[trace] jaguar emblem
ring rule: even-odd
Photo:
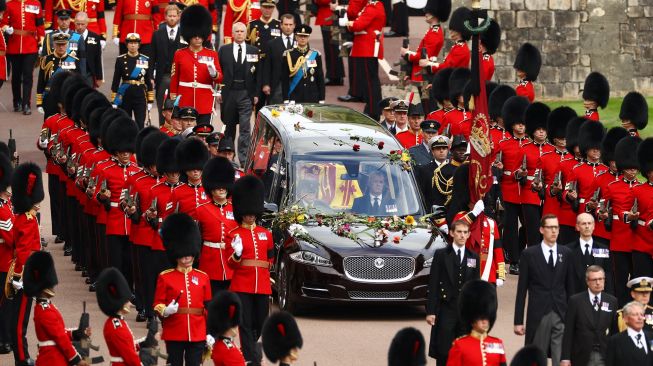
[[[385,264],[385,260],[382,258],[376,258],[374,261],[374,266],[379,269],[381,269],[383,268]]]

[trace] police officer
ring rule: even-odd
[[[51,36],[54,47],[54,51],[50,54],[42,58],[39,67],[39,72],[37,81],[36,100],[37,109],[40,113],[44,113],[43,106],[44,95],[49,91],[50,80],[53,75],[62,71],[68,71],[78,73],[80,72],[80,67],[79,59],[73,55],[68,53],[67,50],[70,35],[62,32],[57,32]]]
[[[309,47],[308,42],[309,37],[312,31],[311,27],[307,25],[300,25],[295,30],[295,37],[297,44],[295,48],[285,51],[282,58],[283,66],[282,87],[284,99],[294,101],[298,103],[323,103],[325,98],[325,92],[324,75],[322,65],[322,56],[319,51]]]
[[[137,33],[129,33],[125,38],[128,52],[117,57],[115,64],[114,75],[111,88],[112,93],[111,97],[113,104],[126,111],[129,115],[133,117],[139,129],[143,129],[146,115],[151,110],[154,99],[154,94],[152,82],[151,70],[148,56],[139,52],[141,41],[141,36]]]

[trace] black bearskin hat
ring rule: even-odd
[[[441,22],[446,22],[449,18],[451,11],[452,7],[451,0],[429,0],[425,8],[424,7],[424,12],[432,15],[437,18]]]
[[[34,205],[44,200],[45,196],[41,169],[35,164],[31,162],[19,164],[13,173],[11,182],[12,194],[11,200],[16,214],[20,214],[28,212]]]
[[[114,110],[110,105],[108,106],[102,106],[92,110],[88,118],[89,122],[88,131],[90,140],[93,145],[97,147],[99,146],[99,139],[101,138],[102,126],[102,115],[109,109]]]
[[[0,192],[5,192],[10,185],[13,173],[13,166],[9,156],[4,154],[0,153]]]
[[[637,152],[637,155],[639,162],[641,174],[645,176],[649,173],[648,172],[653,171],[653,137],[649,137],[642,141],[639,145]]]
[[[465,86],[471,78],[471,71],[466,68],[455,68],[452,72],[449,78],[449,98],[454,106],[458,106],[457,98],[464,93]]]
[[[168,173],[179,172],[180,170],[176,161],[175,152],[177,147],[181,141],[177,139],[170,139],[165,141],[158,147],[156,161],[156,165],[158,174],[162,175]]]
[[[120,118],[130,118],[124,110],[119,108],[117,109],[109,108],[101,115],[100,137],[102,141],[102,146],[107,150],[107,143],[106,145],[107,137],[107,133],[108,129],[114,121]]]
[[[582,125],[579,130],[578,135],[579,150],[581,154],[581,156],[586,157],[587,151],[594,148],[600,150],[602,142],[606,133],[603,125],[599,122],[587,122]]]
[[[202,240],[198,225],[190,216],[184,213],[175,213],[168,216],[163,222],[161,226],[160,232],[163,243],[169,258],[173,260],[187,256],[191,256],[196,258],[199,256]]]
[[[142,165],[140,158],[141,146],[144,139],[150,134],[158,131],[160,130],[156,127],[152,126],[148,126],[137,132],[139,133],[137,133],[134,145],[134,150],[137,156],[136,157],[137,161],[139,165]]]
[[[580,127],[589,120],[584,117],[577,117],[570,120],[567,125],[565,137],[566,139],[566,148],[569,153],[573,155],[574,153],[574,149],[579,143],[578,138]]]
[[[45,251],[36,251],[29,256],[25,264],[23,272],[23,276],[24,292],[26,296],[31,297],[38,296],[44,290],[53,288],[58,284],[58,280],[53,259],[50,253]]]
[[[111,104],[103,93],[98,92],[94,92],[89,94],[85,97],[81,107],[80,117],[82,121],[86,126],[90,134],[90,129],[93,122],[91,119],[91,114],[96,110],[100,110],[104,111],[105,108],[111,107]]]
[[[0,11],[4,12],[6,9],[6,1],[4,0],[0,0]]]
[[[411,327],[406,327],[397,332],[392,341],[388,353],[388,366],[422,366],[427,365],[425,350],[426,346],[424,338],[422,334],[418,329]]]
[[[271,361],[276,363],[279,360],[287,356],[293,348],[301,348],[303,345],[303,340],[297,324],[293,316],[289,313],[283,311],[279,311],[271,314],[266,320],[263,326],[262,333],[262,339],[263,349],[267,358]]]
[[[491,19],[490,24],[487,30],[483,33],[481,33],[481,41],[485,48],[487,53],[491,55],[497,51],[500,44],[501,38],[501,29],[499,24],[493,19]]]
[[[178,146],[175,152],[176,160],[181,172],[185,172],[191,170],[202,170],[209,158],[209,153],[207,148],[203,142],[196,138],[190,138],[181,142]]]
[[[408,107],[408,113],[407,111],[408,116],[424,116],[424,110],[422,104],[420,103],[415,104],[411,103]]]
[[[456,31],[460,33],[464,41],[468,41],[471,37],[471,33],[467,29],[464,24],[465,21],[470,20],[471,14],[471,10],[466,7],[460,7],[454,10],[449,21],[449,30]]]
[[[89,88],[86,84],[80,88],[70,89],[66,97],[65,102],[65,106],[66,115],[75,122],[76,125],[79,125],[80,120],[81,108],[82,104],[86,95],[93,93],[94,89],[90,87]]]
[[[202,175],[202,185],[207,195],[210,195],[211,191],[218,188],[225,188],[229,191],[231,190],[235,180],[235,169],[229,160],[223,157],[216,157],[209,160],[205,166]]]
[[[639,162],[637,158],[638,147],[642,141],[639,137],[632,136],[628,136],[623,138],[616,144],[614,153],[614,157],[617,168],[620,172],[626,169],[640,169]]]
[[[494,325],[498,306],[496,290],[491,284],[486,281],[477,279],[468,282],[463,285],[458,301],[458,305],[461,318],[461,322],[471,330],[472,323],[480,319],[485,319],[489,320],[490,328]]]
[[[432,92],[435,99],[441,104],[443,104],[444,100],[449,100],[449,80],[454,68],[445,68],[438,71],[434,76],[432,82]]]
[[[614,153],[616,145],[621,139],[625,137],[630,136],[629,132],[623,127],[613,127],[606,133],[604,138],[602,142],[601,151],[601,159],[603,163],[609,166],[611,161],[614,161]]]
[[[264,186],[261,180],[254,176],[248,175],[237,180],[234,185],[232,197],[234,216],[235,220],[240,224],[244,215],[254,215],[259,216],[262,214],[264,207]]]
[[[98,277],[96,284],[96,296],[98,305],[103,313],[110,317],[119,317],[118,313],[131,298],[132,292],[125,278],[121,272],[114,267],[110,267],[103,270]]]
[[[528,106],[525,112],[524,118],[526,126],[526,131],[527,135],[532,136],[534,132],[538,129],[547,129],[547,118],[551,111],[549,107],[545,104],[540,102],[534,102]]]
[[[566,131],[568,123],[571,119],[577,117],[577,113],[571,108],[566,106],[562,106],[552,110],[547,119],[547,137],[552,143],[554,138],[562,139],[566,138]]]
[[[499,85],[498,83],[488,80],[486,82],[486,95],[488,98],[489,101],[489,97],[492,93]]]
[[[140,149],[138,153],[138,157],[139,161],[144,167],[148,167],[155,166],[157,161],[157,154],[159,146],[165,141],[169,139],[168,135],[158,130],[152,133],[151,133],[144,138],[141,144]]]
[[[489,96],[488,101],[488,112],[491,119],[495,121],[502,116],[501,114],[504,103],[511,97],[516,95],[515,90],[511,87],[507,85],[498,85],[495,89]]]
[[[138,133],[138,128],[133,120],[127,117],[119,117],[111,122],[106,131],[106,139],[103,143],[105,148],[109,154],[113,155],[119,152],[135,152],[135,144],[136,136]]]
[[[66,80],[66,79],[72,75],[72,73],[68,71],[61,71],[51,76],[50,82],[50,89],[43,101],[44,114],[45,118],[46,118],[59,112],[59,108],[58,103],[63,104],[62,89],[63,84]]]
[[[598,72],[592,72],[586,77],[585,81],[582,96],[584,100],[588,100],[595,101],[601,109],[607,106],[609,100],[610,88],[608,81],[605,76]]]
[[[515,95],[507,99],[502,108],[501,114],[504,122],[504,127],[506,131],[512,134],[512,126],[517,123],[525,123],[524,119],[526,110],[530,104],[527,98],[520,96]]]
[[[61,102],[64,107],[66,114],[69,114],[70,110],[69,104],[72,105],[73,99],[77,91],[82,88],[88,87],[88,85],[84,79],[80,74],[74,73],[63,81],[61,89]]]
[[[621,107],[619,117],[622,120],[628,120],[635,125],[638,130],[642,130],[647,126],[648,120],[648,105],[646,100],[643,95],[637,92],[629,92],[624,98]]]
[[[11,158],[11,154],[8,146],[4,141],[0,141],[0,155],[3,155],[9,158]]]
[[[180,29],[181,35],[186,42],[190,43],[190,40],[194,37],[199,37],[206,41],[211,33],[212,27],[212,18],[210,13],[207,8],[199,4],[195,4],[188,7],[182,12],[180,22]]]
[[[515,355],[510,364],[510,366],[547,366],[547,355],[536,346],[532,345],[528,345],[520,349]]]
[[[523,71],[526,73],[526,80],[532,81],[536,81],[539,74],[542,63],[541,55],[539,50],[533,45],[529,43],[524,43],[519,49],[513,66],[515,69]]]
[[[240,325],[241,319],[241,302],[239,296],[230,291],[223,290],[217,293],[209,304],[208,307],[208,333],[216,337],[220,336],[229,329]]]

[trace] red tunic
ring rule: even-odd
[[[630,223],[625,221],[625,213],[630,211],[633,205],[635,197],[631,188],[640,183],[636,180],[632,181],[627,181],[623,178],[609,184],[606,194],[606,199],[610,201],[612,209],[612,238],[610,242],[610,250],[618,252],[630,252],[634,250],[646,252],[645,248],[641,248],[637,245],[635,231],[630,227]]]
[[[446,366],[476,366],[480,365],[487,366],[497,366],[506,364],[506,357],[503,343],[501,339],[490,336],[485,337],[482,341],[476,336],[471,334],[466,336],[459,338],[454,341],[450,350]]]
[[[136,245],[151,247],[152,243],[152,238],[154,234],[152,227],[148,224],[142,215],[149,209],[153,198],[152,193],[153,186],[159,183],[160,178],[152,175],[143,169],[143,172],[138,178],[129,178],[127,185],[131,187],[131,191],[134,196],[138,193],[138,200],[139,206],[137,209],[137,214],[140,214],[136,221],[132,220],[131,227],[130,242]],[[136,175],[131,176],[135,177]]]
[[[96,187],[95,191],[91,193],[91,198],[94,198],[97,203],[93,205],[97,208],[95,208],[96,219],[96,223],[101,225],[105,225],[107,221],[107,217],[108,211],[105,207],[103,203],[99,202],[96,198],[99,191],[99,187],[102,182],[100,179],[100,174],[105,167],[114,163],[113,159],[110,158],[103,161],[99,161],[96,165],[95,169],[92,170],[90,179],[94,179],[96,182]]]
[[[122,191],[126,186],[127,179],[133,174],[137,172],[139,168],[134,164],[130,162],[124,165],[119,163],[116,159],[111,159],[112,162],[103,167],[98,176],[99,180],[96,189],[96,195],[100,193],[102,182],[106,179],[108,189],[111,193],[110,202],[109,204],[110,208],[107,214],[106,223],[106,235],[113,235],[128,236],[130,232],[130,225],[122,207],[120,207],[120,203]]]
[[[494,61],[492,55],[485,53],[484,52],[481,62],[480,66],[483,71],[483,76],[485,80],[491,80],[494,74],[495,70],[495,66]]]
[[[7,273],[11,262],[13,258],[14,242],[14,225],[15,217],[10,202],[0,199],[0,272]]]
[[[511,135],[501,126],[496,125],[491,127],[490,128],[490,138],[492,142],[492,148],[491,161],[494,161],[499,151],[499,145],[500,141],[505,140],[503,139],[511,138]]]
[[[228,264],[233,270],[232,280],[229,291],[238,292],[269,295],[271,294],[271,287],[269,267],[274,259],[272,255],[273,245],[273,240],[271,232],[259,226],[254,225],[251,229],[246,228],[242,226],[230,231],[228,241],[230,245],[232,239],[238,236],[242,239],[243,246],[243,250],[241,258],[237,260],[233,254],[228,260]],[[268,263],[268,268],[252,265],[246,263],[252,260]]]
[[[638,225],[636,230],[635,243],[634,247],[638,248],[639,251],[643,251],[653,256],[653,229],[651,229],[651,222],[653,222],[653,186],[649,181],[632,188],[633,195],[638,201],[638,209],[640,213],[638,221]]]
[[[151,0],[117,0],[116,7],[114,13],[113,38],[120,36],[120,42],[124,44],[127,34],[132,33],[139,33],[141,40],[141,44],[150,44],[153,32],[156,29],[154,24],[153,15],[158,13],[158,5]]]
[[[594,110],[586,110],[585,112],[585,116],[583,116],[587,119],[595,121],[600,121],[598,110],[592,109]]]
[[[234,23],[240,22],[246,25],[252,20],[251,16],[252,4],[247,0],[227,0],[226,2],[225,19],[223,25],[223,43],[225,44],[232,43],[232,28]],[[260,2],[258,11],[260,14]]]
[[[104,39],[108,38],[107,37],[107,29],[105,15],[105,6],[104,1],[100,0],[86,0],[85,9],[89,18],[88,26],[88,30],[95,33],[99,35]]]
[[[318,8],[317,13],[315,17],[315,25],[325,26],[329,26],[333,24],[333,19],[327,19],[332,16],[334,12],[330,9],[331,0],[315,0],[314,2]]]
[[[440,70],[447,68],[469,68],[471,56],[470,50],[468,46],[467,42],[461,40],[455,43],[452,47],[442,63],[441,63],[436,66],[431,66],[432,73],[436,73]]]
[[[36,0],[26,0],[24,1],[7,1],[4,15],[0,23],[0,27],[10,26],[14,28],[14,33],[9,36],[9,40],[7,46],[7,54],[26,54],[37,53],[39,40],[45,36],[43,16],[40,2]]]
[[[54,304],[47,299],[38,298],[34,308],[34,328],[39,345],[38,353],[35,364],[37,366],[62,366],[75,365],[82,359],[72,344],[72,335],[71,331],[67,331],[61,314]]]
[[[558,212],[561,204],[557,195],[552,197],[550,189],[555,179],[555,176],[559,168],[559,165],[562,159],[571,159],[572,157],[570,154],[556,150],[552,152],[544,153],[540,158],[538,162],[538,169],[541,169],[544,183],[545,195],[542,213],[542,215],[551,214],[558,216]]]
[[[104,325],[103,333],[111,358],[115,358],[116,362],[111,362],[111,366],[141,366],[140,358],[137,351],[132,332],[127,323],[122,317],[108,317]],[[119,358],[123,361],[117,361]]]
[[[438,24],[429,27],[426,33],[420,42],[416,52],[414,51],[407,54],[408,61],[412,63],[412,69],[410,77],[412,81],[420,82],[423,81],[422,68],[419,64],[419,60],[421,59],[421,55],[422,49],[426,49],[428,58],[430,59],[438,56],[444,44],[444,32],[442,27]]]
[[[4,37],[0,37],[0,53],[4,53],[3,54],[0,58],[0,80],[7,80],[8,71],[8,67],[6,55],[7,47],[6,42]]]
[[[562,173],[561,176],[562,189],[559,209],[558,214],[559,224],[574,227],[576,223],[577,213],[566,199],[567,188],[568,184],[573,180],[573,172],[572,174],[573,167],[577,165],[580,161],[571,157],[568,159],[562,159],[555,174]]]
[[[515,204],[521,204],[520,190],[521,188],[518,182],[515,178],[515,171],[521,167],[522,159],[521,146],[522,146],[530,142],[527,138],[522,138],[520,139],[512,137],[512,138],[504,140],[500,142],[500,150],[502,153],[503,173],[500,184],[504,201]]]
[[[522,155],[522,162],[524,157],[526,157],[527,176],[524,184],[520,186],[520,198],[522,204],[540,205],[541,201],[539,194],[531,189],[535,176],[537,168],[537,163],[540,158],[540,148],[537,144],[530,142],[523,145],[521,149]]]
[[[156,226],[158,228],[165,218],[168,207],[168,205],[172,213],[172,204],[170,200],[173,190],[180,186],[181,183],[172,184],[168,182],[160,182],[152,187],[152,200],[155,196],[157,200],[157,217],[158,215]],[[151,249],[154,250],[165,251],[158,229],[153,231],[153,237],[151,243]]]
[[[196,185],[192,185],[188,183],[184,183],[173,190],[168,203],[166,206],[166,216],[176,211],[185,213],[191,216],[195,216],[195,211],[197,207],[204,203],[209,202],[209,200],[201,184]]]
[[[535,97],[534,87],[532,82],[527,80],[521,80],[517,86],[515,87],[516,95],[526,97],[531,103],[534,101]]]
[[[482,217],[476,217],[470,212],[460,212],[454,216],[453,221],[463,220],[468,222],[471,226],[472,235],[468,239],[465,246],[479,255],[481,262],[480,271],[481,279],[491,283],[496,283],[497,278],[505,280],[505,261],[502,244],[500,240],[500,230],[496,221],[483,214]]]
[[[434,120],[440,123],[440,127],[438,131],[438,134],[442,134],[445,128],[444,122],[446,113],[452,110],[452,109],[446,110],[448,109],[441,108],[437,110],[432,112],[431,112],[426,116],[425,120]]]
[[[211,280],[218,280],[222,281],[231,279],[233,270],[227,266],[227,260],[233,252],[232,248],[226,245],[227,237],[228,233],[238,226],[234,218],[232,205],[228,202],[223,207],[211,202],[208,202],[201,205],[196,209],[194,219],[198,222],[201,232],[203,243],[200,256],[199,269],[207,273]]]
[[[618,180],[619,178],[618,174],[614,173],[609,170],[603,172],[598,174],[594,180],[593,191],[600,187],[601,191],[600,202],[604,202],[607,190],[607,186],[611,183]],[[595,229],[593,235],[610,240],[611,238],[611,232],[606,229],[604,221],[597,221],[595,224]]]
[[[31,254],[33,252],[41,250],[39,224],[36,218],[28,213],[23,213],[15,216],[14,227],[14,248],[16,260],[14,270],[17,276],[18,275],[22,274],[24,265],[27,259]]]
[[[241,351],[232,339],[221,336],[217,339],[212,351],[211,357],[215,366],[244,366],[246,363],[243,355]]]
[[[445,113],[444,118],[444,125],[451,125],[450,130],[451,136],[458,135],[464,135],[468,141],[471,133],[471,120],[472,114],[468,111],[463,108],[455,108]]]
[[[383,3],[379,1],[371,0],[364,5],[361,11],[348,29],[354,33],[353,44],[350,57],[372,57],[382,59],[384,56],[384,49],[383,45],[384,41],[383,28],[386,22],[386,16]]]
[[[396,138],[404,148],[408,149],[414,146],[416,146],[422,143],[423,136],[422,136],[421,132],[416,134],[409,129],[405,131],[399,133],[395,136]]]
[[[596,176],[609,169],[606,165],[599,163],[592,163],[584,162],[576,165],[572,170],[572,180],[576,181],[578,187],[579,213],[588,212],[586,208],[587,204],[592,197],[596,190],[594,182]]]
[[[204,48],[198,52],[194,52],[187,48],[180,49],[175,52],[171,69],[170,94],[171,99],[175,99],[179,94],[181,98],[179,106],[191,106],[195,108],[199,114],[208,114],[212,112],[214,99],[213,94],[213,86],[221,82],[223,76],[219,61],[218,55],[216,51]],[[216,77],[212,78],[209,74],[207,63],[212,63],[217,71]]]

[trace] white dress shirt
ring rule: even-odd
[[[550,250],[553,250],[553,262],[554,266],[556,265],[557,261],[557,243],[550,247],[543,242],[541,244],[541,248],[544,255],[545,261],[548,263],[549,258],[551,254]]]
[[[373,208],[377,202],[377,198],[378,200],[378,204],[380,208],[382,200],[382,195],[375,196],[375,195],[370,194],[370,201]]]
[[[176,37],[179,27],[179,25],[177,25],[174,27],[172,27],[172,28],[167,25],[166,26],[166,30],[168,38],[174,40]],[[172,30],[172,34],[171,32]]]
[[[646,353],[648,353],[648,350],[646,344],[647,340],[645,338],[643,330],[641,330],[638,332],[633,329],[629,327],[627,329],[628,334],[633,341],[636,347],[641,348],[643,348]],[[637,335],[641,334],[640,340],[640,344],[638,344]]]
[[[245,61],[246,55],[246,46],[245,42],[239,43],[235,43],[234,41],[233,45],[233,49],[234,61],[237,61],[238,59],[238,54],[239,46],[243,47],[242,48],[241,59],[241,63]]]
[[[592,252],[593,245],[593,241],[591,238],[589,241],[585,241],[581,238],[579,238],[580,246],[582,253],[585,254],[586,250],[586,245],[589,245],[588,249],[591,256]]]

